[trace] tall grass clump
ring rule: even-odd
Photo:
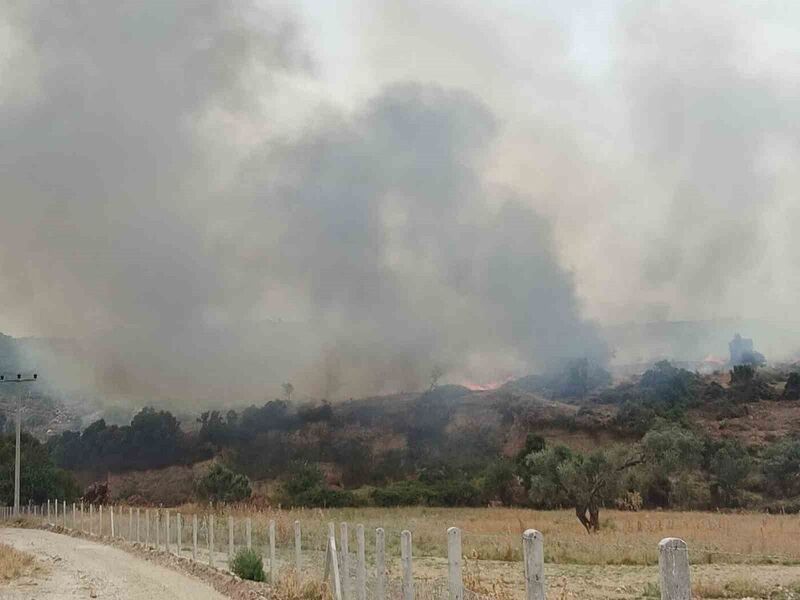
[[[32,555],[17,550],[5,544],[0,544],[0,583],[5,583],[30,574],[37,569],[36,561]]]

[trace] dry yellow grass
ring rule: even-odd
[[[271,510],[256,511],[246,505],[229,509],[236,522],[236,546],[244,544],[244,517],[252,519],[253,544],[264,552],[269,519],[275,519],[278,538],[279,591],[275,596],[289,600],[324,600],[330,593],[320,582],[325,534],[328,522],[351,523],[350,552],[355,553],[355,524],[362,523],[367,531],[368,578],[373,571],[374,527],[386,529],[389,598],[400,598],[399,532],[406,528],[413,532],[415,586],[419,600],[438,600],[446,595],[446,528],[455,525],[463,530],[464,582],[474,599],[521,600],[524,591],[523,570],[519,561],[522,530],[533,527],[544,532],[548,596],[557,600],[628,600],[658,597],[657,542],[667,536],[680,536],[689,543],[694,591],[697,598],[785,600],[800,599],[800,547],[795,543],[800,533],[800,515],[735,514],[643,511],[637,512],[602,511],[604,527],[599,534],[587,536],[571,511],[540,511],[498,508],[467,509],[415,508],[382,509],[378,508]],[[227,509],[218,509],[216,523],[217,557],[221,563],[227,548]],[[296,519],[303,524],[303,572],[294,574],[293,524]],[[205,507],[187,505],[169,510],[183,514],[185,528],[193,512],[205,517]],[[125,509],[118,514],[117,526],[125,537],[128,519]],[[183,529],[184,556],[188,555],[191,529]],[[206,530],[198,536],[201,553],[206,549]],[[208,522],[200,518],[201,529]]]
[[[255,539],[261,541],[270,519],[275,519],[279,544],[290,544],[293,539],[293,521],[298,520],[303,524],[303,547],[322,551],[327,522],[363,523],[368,532],[382,526],[386,530],[387,552],[398,550],[400,530],[407,529],[413,533],[415,556],[442,557],[446,556],[446,530],[450,525],[462,528],[464,555],[478,560],[521,561],[521,533],[528,528],[540,529],[545,539],[545,558],[547,562],[561,564],[608,565],[653,565],[657,563],[657,544],[664,537],[680,537],[688,542],[692,564],[800,564],[800,515],[737,514],[645,511],[637,512],[605,511],[601,514],[603,529],[597,534],[587,535],[571,511],[539,511],[504,508],[473,508],[457,509],[416,507],[391,509],[373,508],[269,510],[253,512],[244,507],[230,511],[238,519],[248,516],[252,518]],[[189,514],[194,507],[186,506],[180,509]]]
[[[21,577],[33,574],[38,568],[35,558],[29,554],[18,551],[8,545],[0,544],[0,582],[5,583],[12,581]]]
[[[304,579],[298,576],[295,570],[291,569],[284,572],[273,588],[271,596],[273,600],[332,600],[332,595],[327,584],[318,580]]]

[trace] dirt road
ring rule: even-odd
[[[34,555],[43,563],[44,569],[38,576],[26,578],[8,585],[0,585],[0,599],[5,600],[67,600],[89,598],[112,600],[226,600],[224,596],[198,580],[136,557],[119,549],[86,540],[35,529],[2,528],[0,532],[0,542]]]

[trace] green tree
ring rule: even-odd
[[[717,447],[710,460],[709,470],[713,480],[712,490],[716,495],[718,503],[724,506],[735,506],[738,502],[740,489],[742,484],[751,471],[753,463],[752,459],[745,448],[736,440],[725,440]]]
[[[642,462],[640,455],[626,456],[625,452],[618,449],[607,451],[596,451],[587,455],[576,453],[564,446],[555,446],[530,455],[527,460],[529,470],[532,474],[529,486],[529,495],[534,504],[548,508],[563,506],[570,506],[574,508],[578,519],[590,534],[600,529],[599,513],[602,505],[615,499],[619,492],[622,472]]]
[[[514,494],[515,488],[520,486],[517,484],[516,464],[509,459],[501,458],[490,464],[486,470],[481,483],[481,489],[484,502],[487,502],[498,499],[506,506],[512,505],[514,501]]]
[[[662,423],[660,426],[649,431],[640,442],[642,463],[633,470],[625,483],[626,489],[638,491],[647,506],[667,507],[672,505],[676,498],[686,501],[691,499],[686,497],[693,489],[687,477],[697,472],[702,463],[704,448],[703,442],[693,432],[678,425]]]
[[[656,468],[664,475],[670,475],[676,472],[699,467],[702,463],[704,447],[702,441],[692,431],[673,424],[650,430],[642,439],[641,446],[643,462]]]
[[[204,500],[216,502],[237,502],[249,498],[252,492],[249,481],[246,476],[236,473],[219,463],[215,463],[204,477],[199,479],[196,484],[197,495]]]
[[[70,474],[57,468],[51,460],[46,446],[28,433],[21,433],[21,444],[20,499],[22,503],[32,502],[38,504],[44,502],[49,498],[57,498],[72,502],[80,496],[80,487]],[[13,503],[14,489],[15,445],[15,435],[0,436],[0,504],[8,505]]]
[[[790,497],[800,494],[800,439],[785,439],[769,446],[765,451],[763,457],[762,469],[765,487],[773,496]]]

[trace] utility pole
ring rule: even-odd
[[[19,516],[20,494],[20,477],[21,455],[21,391],[17,396],[16,434],[15,463],[14,498],[14,516]],[[35,372],[31,377],[27,377],[23,378],[22,374],[17,374],[16,379],[12,378],[7,378],[3,375],[0,375],[0,383],[19,383],[32,382],[37,380],[38,376]]]

